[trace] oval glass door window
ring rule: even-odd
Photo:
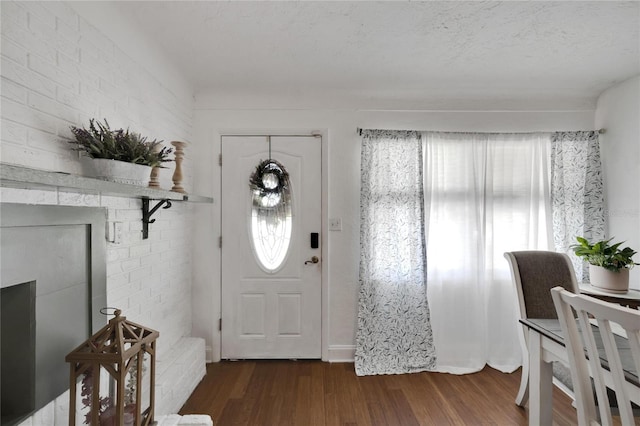
[[[292,232],[292,211],[291,188],[288,174],[282,165],[274,160],[266,160],[260,164],[252,175],[250,181],[252,201],[251,208],[251,238],[253,250],[260,265],[265,271],[272,273],[277,271],[283,264],[289,251]]]

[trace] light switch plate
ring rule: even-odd
[[[329,221],[329,230],[332,231],[342,231],[342,225],[341,218],[330,218]]]
[[[116,244],[120,244],[122,239],[122,222],[106,222],[106,237],[107,241]]]

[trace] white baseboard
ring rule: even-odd
[[[211,346],[206,346],[205,349],[205,357],[206,363],[210,363],[214,362],[213,360],[213,356],[212,352],[213,350]]]
[[[355,345],[334,345],[329,347],[328,352],[328,357],[327,361],[335,363],[346,362],[354,362],[355,350]],[[219,358],[213,356],[213,348],[210,346],[206,346],[205,351],[205,357],[207,363],[215,362],[219,362],[221,360]]]
[[[331,345],[328,350],[328,361],[336,363],[341,362],[354,362],[355,352],[355,345]]]

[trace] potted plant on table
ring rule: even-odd
[[[121,183],[147,186],[152,167],[161,167],[162,163],[174,160],[167,158],[174,149],[161,146],[162,141],[149,141],[138,133],[123,129],[111,130],[107,120],[103,124],[91,118],[88,129],[71,126],[71,130],[75,138],[68,143],[76,145],[75,150],[84,154],[83,158],[88,157],[92,159],[89,163],[90,174],[99,179]]]
[[[589,243],[585,238],[577,237],[578,243],[571,246],[575,254],[588,262],[589,266],[590,283],[594,286],[606,291],[618,293],[624,293],[628,291],[629,285],[629,270],[639,263],[633,262],[632,258],[637,252],[629,247],[620,248],[623,242],[610,244],[613,239],[599,241],[593,244]]]

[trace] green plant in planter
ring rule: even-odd
[[[637,252],[629,247],[619,248],[624,242],[609,244],[614,239],[605,240],[590,244],[585,238],[577,237],[578,244],[575,244],[570,247],[578,257],[584,258],[589,264],[602,267],[608,270],[616,272],[625,269],[631,269],[635,265],[640,264],[633,262],[632,258]]]
[[[154,167],[159,167],[165,162],[174,161],[168,157],[174,148],[163,147],[158,149],[162,141],[149,141],[138,133],[122,130],[111,130],[106,118],[103,124],[91,118],[88,129],[71,126],[71,130],[76,139],[68,141],[76,146],[75,150],[82,152],[92,158],[110,159]]]

